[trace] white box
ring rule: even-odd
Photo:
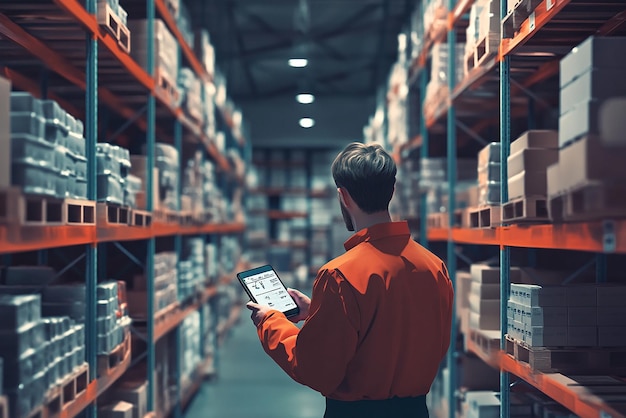
[[[560,84],[561,88],[565,86],[577,78],[580,74],[584,74],[592,68],[615,69],[626,69],[626,41],[626,37],[592,37],[588,38],[576,47],[560,61]]]
[[[10,81],[0,76],[0,187],[4,188],[11,186],[11,127],[10,123],[11,119],[10,115],[11,103],[11,85]]]
[[[499,318],[500,314],[500,301],[491,299],[481,299],[478,295],[470,294],[469,299],[469,303],[471,312],[478,313],[482,315],[487,314],[485,315],[496,316]]]
[[[558,132],[555,130],[530,130],[525,132],[510,144],[510,156],[524,149],[532,148],[553,149],[558,149]]]
[[[491,162],[500,162],[500,156],[501,150],[499,142],[492,142],[479,151],[478,156],[478,166],[481,167]]]
[[[566,113],[562,114],[559,118],[559,147],[563,148],[576,139],[586,136],[599,136],[599,114],[602,102],[595,100],[579,102]]]
[[[456,278],[456,288],[455,295],[457,311],[463,308],[469,308],[469,296],[471,289],[471,285],[472,281],[469,272],[463,271],[457,271]]]
[[[509,179],[514,176],[525,171],[526,172],[537,172],[546,173],[548,166],[549,166],[559,161],[558,149],[527,148],[509,156],[507,160],[508,164],[507,168]]]
[[[564,307],[524,307],[521,309],[522,313],[522,323],[528,327],[538,326],[559,327],[563,327],[568,325],[568,313],[567,308],[563,306]]]
[[[472,280],[480,283],[484,283],[491,284],[500,283],[500,267],[492,267],[485,264],[472,264],[470,269]],[[511,267],[509,275],[510,277],[510,281],[519,281],[521,277],[521,272],[519,268],[515,267]]]
[[[568,329],[567,345],[577,347],[594,347],[598,345],[598,338],[597,327],[593,326],[586,326],[574,327],[570,326]]]
[[[561,88],[560,95],[560,114],[564,114],[573,108],[578,103],[592,100],[596,100],[600,102],[610,98],[626,96],[626,67],[622,69],[591,68],[586,72],[581,74],[567,85]]]
[[[568,306],[567,310],[568,326],[571,327],[595,327],[597,324],[597,308],[588,306]]]
[[[468,417],[483,418],[499,418],[500,414],[500,400],[498,392],[486,391],[469,391],[465,393],[465,401],[468,406]]]
[[[626,299],[626,286],[620,285],[613,285],[609,284],[607,285],[599,285],[596,287],[597,305],[598,307],[613,306],[624,306]]]
[[[509,197],[509,201],[518,198],[526,196],[547,196],[548,189],[547,184],[547,176],[546,172],[528,172],[524,171],[509,178],[507,181]]]
[[[98,408],[98,416],[105,418],[133,418],[133,405],[127,402],[121,401],[113,404]]]
[[[484,330],[500,330],[500,319],[498,314],[498,316],[483,314],[482,313],[470,312],[469,317],[469,326],[471,329]]]
[[[473,281],[471,283],[471,294],[478,296],[482,300],[500,300],[500,284],[486,284]]]
[[[511,296],[516,301],[526,306],[535,307],[558,306],[567,306],[565,288],[556,286],[548,287],[544,287],[536,285],[519,284],[511,283]]]
[[[605,347],[626,346],[626,327],[598,327],[598,346]]]
[[[596,285],[594,284],[584,284],[580,285],[575,285],[565,286],[566,292],[566,298],[568,307],[593,307],[597,306]]]
[[[540,326],[536,327],[531,327],[525,331],[523,341],[533,347],[558,346],[563,346],[567,345],[567,327],[543,327]]]
[[[626,327],[626,306],[605,306],[597,305],[597,323],[598,327],[612,326],[615,327]]]

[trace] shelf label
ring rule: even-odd
[[[546,0],[546,11],[547,11],[551,10],[554,6],[556,2],[556,0]]]
[[[606,253],[611,253],[615,252],[617,243],[616,244],[615,223],[613,220],[607,220],[602,223],[603,237],[603,251]]]
[[[529,19],[529,30],[530,32],[534,31],[535,27],[535,13],[534,11],[530,14]]]

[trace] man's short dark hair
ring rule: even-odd
[[[360,209],[369,214],[381,211],[387,210],[394,191],[397,170],[395,162],[387,152],[378,144],[366,144],[355,142],[348,145],[335,159],[331,169],[334,180],[337,187],[345,188]]]

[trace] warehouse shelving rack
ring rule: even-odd
[[[622,32],[626,9],[623,1],[605,1],[599,4],[575,0],[542,0],[515,32],[502,37],[497,53],[469,72],[463,81],[455,85],[455,58],[451,52],[448,64],[449,95],[437,108],[434,117],[428,118],[420,113],[420,132],[407,143],[393,150],[398,161],[419,148],[419,159],[429,158],[435,147],[438,154],[445,153],[448,161],[448,213],[454,213],[457,149],[470,147],[473,140],[480,148],[488,143],[483,137],[485,131],[498,132],[501,144],[501,179],[507,178],[507,160],[511,140],[512,120],[528,115],[527,128],[533,130],[535,106],[556,107],[554,90],[538,93],[529,90],[558,74],[560,58],[590,35],[604,36]],[[470,339],[466,340],[467,348],[488,364],[500,370],[501,417],[509,417],[509,379],[512,375],[537,389],[582,417],[624,416],[611,408],[598,397],[560,382],[554,375],[531,371],[529,366],[505,354],[507,321],[506,304],[509,294],[510,249],[516,247],[594,252],[600,265],[606,254],[626,254],[626,222],[622,220],[609,220],[556,224],[524,225],[505,225],[489,229],[472,229],[456,227],[454,216],[448,216],[448,227],[428,229],[426,201],[422,194],[420,205],[420,243],[426,246],[433,242],[447,242],[447,265],[452,280],[456,275],[455,245],[467,244],[500,248],[501,320],[500,351],[488,352]],[[411,64],[409,82],[418,86],[423,104],[428,77],[428,57],[433,44],[446,41],[453,52],[458,30],[467,27],[466,15],[474,0],[448,0],[447,26],[422,34],[422,49]],[[447,405],[455,405],[455,355],[453,346],[447,355],[450,372]],[[510,17],[506,15],[507,0],[500,0],[503,24],[508,26]],[[503,180],[501,190],[502,202],[508,202],[507,183]],[[456,315],[453,315],[452,341],[456,340]],[[451,406],[446,412],[452,418],[457,414]],[[584,8],[593,7],[593,14]]]
[[[67,111],[85,122],[85,133],[88,163],[88,199],[96,201],[96,176],[95,157],[96,143],[116,139],[127,147],[133,137],[143,136],[149,167],[153,167],[155,160],[154,145],[157,138],[173,143],[180,154],[184,147],[197,147],[218,166],[221,189],[243,186],[244,178],[237,174],[227,158],[218,148],[213,138],[208,137],[197,123],[186,117],[181,108],[172,104],[166,94],[158,86],[154,76],[154,39],[148,41],[148,72],[118,45],[118,41],[96,20],[97,0],[37,0],[31,2],[3,1],[0,7],[0,54],[3,58],[0,73],[10,80],[15,88],[29,92],[37,97],[54,99]],[[100,251],[107,242],[139,242],[146,247],[145,273],[148,278],[148,312],[154,312],[154,258],[157,238],[173,237],[175,250],[180,254],[183,236],[204,236],[211,240],[223,235],[241,235],[246,227],[240,220],[229,223],[210,223],[203,225],[184,225],[154,222],[147,227],[131,227],[114,225],[0,225],[0,252],[7,261],[15,253],[36,251],[41,254],[52,248],[83,247],[86,261],[85,281],[87,290],[86,355],[91,379],[86,389],[54,416],[61,418],[76,417],[85,410],[88,416],[95,416],[97,398],[127,371],[131,363],[129,355],[106,375],[96,378],[97,363],[95,326],[96,289],[100,266],[105,263],[106,251]],[[147,370],[155,370],[155,342],[168,333],[175,332],[176,350],[180,343],[179,326],[188,315],[214,299],[219,287],[231,283],[234,271],[204,290],[194,300],[157,325],[150,316],[147,322]],[[212,82],[212,78],[183,38],[164,0],[129,0],[122,5],[145,6],[149,34],[153,32],[154,20],[158,14],[178,41],[179,54],[202,82]],[[187,388],[181,388],[180,364],[175,372],[179,387],[179,394],[172,411],[155,411],[153,372],[146,373],[149,416],[181,416],[182,409],[199,386],[203,376],[200,372]],[[226,106],[218,104],[216,113],[219,124],[227,133],[227,146],[239,150],[245,162],[249,160],[250,146],[243,132],[236,128],[230,111]],[[147,193],[147,211],[151,213],[156,206],[152,195]],[[151,190],[155,180],[148,168],[146,190]],[[246,267],[240,262],[238,268]]]

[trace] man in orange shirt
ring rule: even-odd
[[[279,311],[251,302],[247,305],[264,349],[285,372],[298,382],[316,390],[326,397],[325,418],[368,417],[428,417],[425,399],[450,343],[453,290],[445,265],[441,260],[413,240],[406,222],[392,222],[387,209],[395,188],[396,167],[392,158],[378,145],[351,143],[339,154],[332,165],[332,173],[337,187],[341,210],[348,230],[357,232],[345,242],[346,252],[320,268],[315,282],[311,299],[296,290],[289,289],[300,309],[300,315],[288,319]],[[301,330],[291,323],[305,320]]]

